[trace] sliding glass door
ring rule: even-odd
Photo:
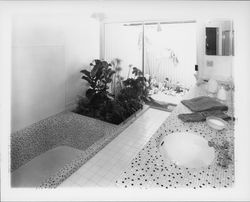
[[[164,83],[166,80],[173,83],[177,83],[188,88],[195,83],[194,72],[194,65],[197,64],[196,59],[196,25],[194,21],[189,22],[177,22],[133,23],[109,23],[105,24],[105,39],[104,43],[105,49],[105,59],[109,62],[116,58],[121,59],[121,69],[122,67],[121,76],[125,79],[131,76],[132,71],[131,70],[130,65],[134,66],[142,70],[144,74],[148,74],[160,84]]]
[[[122,23],[113,23],[109,24],[105,24],[105,39],[104,43],[105,49],[104,58],[109,62],[115,59],[121,59],[121,75],[125,80],[132,75],[132,70],[130,66],[136,67],[142,70],[142,26],[127,26]]]
[[[151,76],[159,82],[163,82],[167,79],[173,83],[177,83],[177,82],[186,87],[189,87],[194,84],[195,80],[193,73],[194,73],[194,67],[196,63],[196,30],[195,23],[176,23],[172,24],[168,24],[146,25],[144,29],[144,47],[144,65],[145,73]]]

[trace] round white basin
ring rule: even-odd
[[[195,168],[206,167],[210,165],[214,159],[215,157],[215,152],[213,147],[209,147],[208,145],[208,141],[203,138],[200,136],[191,133],[185,132],[181,132],[183,133],[173,133],[168,135],[164,137],[160,143],[159,148],[160,151],[164,158],[168,161],[170,161],[175,164],[179,166],[182,166],[190,168]]]

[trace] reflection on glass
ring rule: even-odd
[[[218,55],[227,56],[234,55],[234,34],[233,25],[232,21],[228,20],[213,20],[215,21],[210,21],[207,23],[206,30],[206,55]]]

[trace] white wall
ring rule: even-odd
[[[84,68],[88,68],[92,59],[99,58],[99,22],[91,18],[91,9],[84,13],[84,9],[82,14],[70,12],[58,13],[48,13],[44,11],[37,14],[35,13],[14,15],[12,22],[12,121],[12,131],[18,130],[40,120],[69,108],[75,103],[77,96],[83,94],[86,87],[85,83],[80,79],[81,75],[80,70]]]
[[[222,81],[226,81],[230,79],[233,75],[232,74],[233,56],[211,56],[207,55],[203,58],[205,59],[204,64],[202,77],[207,79],[208,78],[213,78]],[[206,62],[210,62],[211,60],[213,64],[213,66],[209,66]]]

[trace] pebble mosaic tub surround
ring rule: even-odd
[[[58,146],[66,145],[81,150],[85,150],[91,145],[103,136],[111,134],[115,132],[118,128],[118,126],[101,121],[91,118],[83,116],[70,112],[64,112],[66,113],[61,113],[38,122],[24,129],[11,134],[11,171],[13,171],[29,161],[35,157],[45,152]]]
[[[45,180],[45,181],[41,183],[40,188],[55,188],[71,175],[85,163],[96,154],[109,143],[116,137],[120,134],[122,130],[128,126],[126,125],[123,126],[113,133],[108,134],[103,137],[99,140],[90,146],[87,150],[82,152],[83,153],[78,156],[78,158],[73,161],[69,164],[67,164],[56,173],[49,178]]]
[[[190,113],[190,110],[183,105],[181,103],[165,121],[145,146],[132,161],[128,167],[116,182],[118,187],[132,188],[130,187],[153,188],[158,187],[167,189],[171,188],[186,187],[196,189],[207,187],[213,188],[222,187],[226,188],[232,186],[234,182],[234,122],[230,121],[227,129],[220,131],[216,131],[212,129],[204,122],[185,123],[177,118],[178,114],[183,113]],[[221,151],[215,146],[216,157],[212,163],[207,167],[199,168],[189,168],[178,166],[164,158],[159,151],[160,144],[164,136],[175,132],[190,132],[200,136],[211,142],[215,145],[223,145],[223,142],[227,141],[227,154],[231,160],[226,167],[221,165],[221,161],[220,157]],[[194,92],[195,97],[196,96],[206,95],[205,91],[201,88],[197,88]],[[232,115],[233,111],[231,104],[228,115]]]
[[[110,141],[118,135],[122,127],[91,118],[83,116],[70,112],[64,112],[38,122],[24,129],[11,134],[11,171],[14,171],[37,156],[49,150],[63,145],[72,147],[83,151],[82,153],[72,160],[70,164],[65,165],[65,168],[60,169],[55,175],[61,178],[56,180],[51,180],[51,184],[47,183],[45,187],[54,187],[58,185],[90,158]]]
[[[14,171],[37,156],[47,151],[55,148],[59,146],[69,146],[83,151],[71,161],[48,178],[43,181],[40,186],[42,188],[55,188],[104,147],[116,137],[138,117],[150,107],[146,106],[144,108],[129,118],[123,123],[119,125],[115,125],[92,118],[69,112],[63,112],[36,123],[24,129],[11,134],[11,171]]]
[[[58,114],[58,115],[50,117],[44,120],[38,122],[19,131],[15,132],[11,134],[11,171],[15,170],[26,163],[30,160],[39,155],[55,147],[60,144],[62,140],[66,138],[66,134],[61,131],[60,132],[60,128],[67,123],[68,116],[63,114]]]

